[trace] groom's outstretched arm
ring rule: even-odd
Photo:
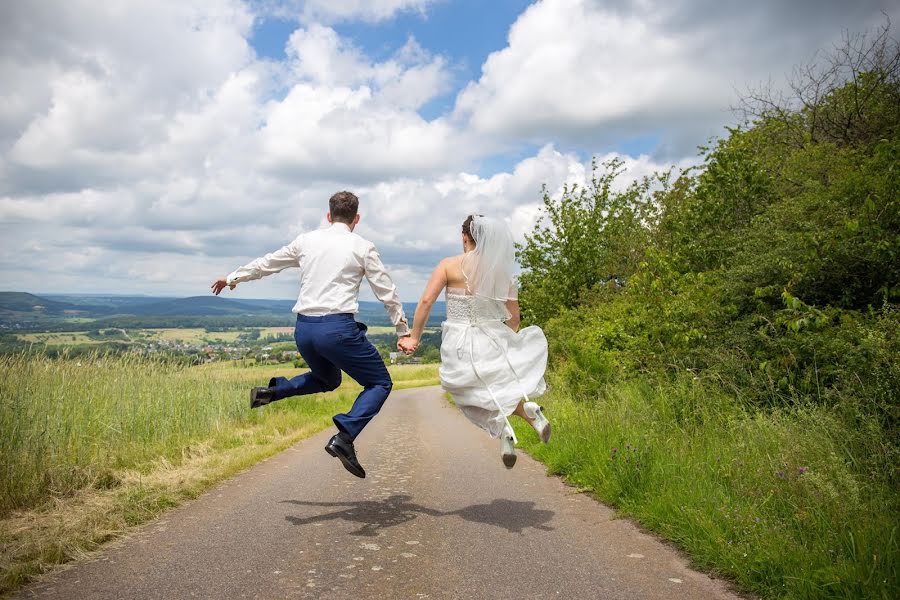
[[[391,320],[396,329],[397,335],[401,337],[409,335],[408,323],[395,285],[382,262],[373,243],[367,251],[365,259],[365,275],[376,298],[384,304]]]
[[[217,280],[211,286],[214,294],[218,295],[225,287],[234,288],[238,283],[258,279],[281,271],[287,268],[299,266],[302,254],[302,234],[289,244],[276,251],[259,258],[237,269],[225,277]]]

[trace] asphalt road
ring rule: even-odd
[[[738,598],[722,582],[691,570],[681,555],[588,497],[545,475],[543,466],[523,454],[510,472],[500,462],[499,445],[447,404],[439,387],[393,392],[382,412],[357,440],[357,452],[369,475],[364,481],[353,477],[322,449],[332,432],[323,432],[216,487],[198,499],[167,514],[93,557],[22,591],[19,597],[79,599],[146,598],[204,598],[443,599],[447,598],[700,599]]]

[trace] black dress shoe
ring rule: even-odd
[[[274,395],[274,389],[267,387],[256,387],[251,389],[250,396],[250,405],[251,409],[265,405],[275,400]]]
[[[346,440],[338,434],[332,437],[324,449],[332,456],[340,459],[345,469],[354,475],[360,478],[365,478],[366,474],[364,469],[360,464],[357,459],[353,443]]]

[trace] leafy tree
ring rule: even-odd
[[[620,284],[635,270],[640,261],[657,218],[654,185],[665,188],[668,184],[668,174],[633,183],[622,191],[616,191],[615,184],[623,170],[623,163],[616,158],[601,165],[593,164],[591,183],[587,187],[565,186],[559,198],[552,197],[547,189],[543,188],[543,211],[532,231],[518,248],[518,258],[524,270],[520,278],[523,320],[532,323],[543,323],[563,310],[577,305],[591,288],[602,283]]]

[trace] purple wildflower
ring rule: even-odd
[[[798,470],[798,471],[800,475],[804,475],[808,470],[808,468],[806,467],[800,467]]]
[[[774,474],[778,477],[783,479],[785,477],[785,473],[783,470],[779,470]]]

